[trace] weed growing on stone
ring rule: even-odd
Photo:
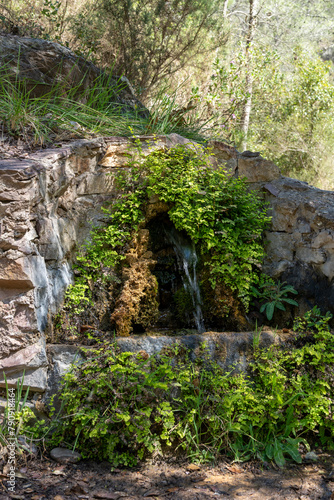
[[[263,274],[257,286],[252,286],[252,296],[256,298],[261,302],[260,311],[261,313],[265,312],[267,319],[271,322],[276,308],[285,312],[285,304],[289,304],[294,306],[298,306],[297,302],[289,297],[288,294],[297,294],[298,292],[290,285],[285,282],[281,283],[279,280],[277,283],[271,278],[264,275]]]

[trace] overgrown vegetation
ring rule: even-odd
[[[139,229],[145,226],[147,206],[151,197],[155,196],[169,207],[168,215],[177,230],[184,231],[196,246],[201,257],[202,267],[208,270],[206,278],[210,283],[213,290],[221,283],[226,287],[226,293],[235,294],[246,309],[249,303],[252,285],[260,271],[257,268],[264,254],[262,242],[262,233],[269,221],[261,200],[253,191],[248,192],[244,179],[229,177],[222,168],[214,169],[210,168],[210,152],[201,149],[195,150],[179,146],[166,151],[154,151],[147,158],[132,162],[130,169],[119,174],[117,182],[123,194],[109,209],[103,209],[109,217],[107,227],[93,229],[91,242],[81,250],[77,258],[81,273],[76,285],[72,286],[66,294],[75,307],[82,298],[82,292],[89,291],[87,284],[89,280],[95,281],[104,275],[106,280],[113,274],[107,271],[114,268],[123,260],[131,242]],[[232,311],[221,302],[219,314],[228,316]]]
[[[186,130],[178,125],[176,121],[170,118],[170,111],[165,103],[157,103],[155,111],[150,116],[141,109],[124,109],[124,104],[117,103],[117,96],[123,92],[125,84],[121,79],[117,81],[106,75],[97,78],[92,86],[85,91],[81,90],[81,82],[69,88],[61,82],[55,82],[54,87],[47,90],[43,95],[38,97],[34,96],[35,86],[28,88],[25,81],[17,81],[3,66],[0,76],[0,122],[2,126],[2,134],[18,139],[32,146],[37,145],[41,146],[64,140],[116,135],[121,136],[130,136],[134,134],[146,134],[151,133],[164,134],[181,132],[190,138],[200,138],[200,127],[191,126]]]
[[[109,460],[114,466],[123,465],[131,466],[151,454],[155,456],[178,450],[194,462],[209,462],[226,453],[239,462],[254,458],[284,466],[286,457],[301,463],[301,445],[308,450],[309,444],[332,448],[334,435],[332,414],[334,401],[334,335],[328,330],[326,317],[312,324],[312,331],[304,331],[284,344],[275,344],[268,348],[260,348],[256,340],[248,373],[233,371],[225,372],[209,357],[205,343],[195,362],[191,362],[187,350],[179,343],[157,355],[149,356],[144,350],[136,354],[118,352],[116,345],[103,345],[91,352],[87,351],[87,360],[65,376],[61,397],[62,407],[58,414],[54,413],[52,429],[27,427],[23,430],[27,435],[41,438],[43,432],[50,446],[64,444],[78,448],[84,457]],[[299,324],[310,325],[309,314],[299,319]]]

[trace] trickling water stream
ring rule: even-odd
[[[201,297],[199,285],[197,280],[196,269],[197,262],[198,260],[194,243],[184,237],[180,232],[176,230],[174,226],[169,227],[165,225],[164,228],[167,238],[172,244],[176,255],[179,268],[180,268],[183,285],[186,292],[190,295],[193,305],[193,315],[197,330],[201,333],[205,331],[204,318],[203,318]]]

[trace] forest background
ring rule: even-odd
[[[8,0],[0,2],[0,28],[10,33],[49,39],[63,44],[107,71],[128,78],[139,98],[151,112],[152,132],[156,122],[170,125],[168,129],[202,140],[216,138],[229,142],[241,150],[260,151],[262,155],[278,164],[284,174],[304,180],[324,189],[333,189],[334,181],[334,74],[331,57],[334,61],[334,3],[330,0]]]

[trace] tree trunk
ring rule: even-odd
[[[228,0],[224,0],[223,9],[223,18],[225,19],[227,16],[227,12]]]
[[[254,35],[257,16],[256,11],[257,4],[257,0],[249,0],[249,5],[248,28],[247,33],[245,53],[246,69],[246,83],[245,87],[246,99],[244,106],[242,117],[241,125],[241,129],[243,133],[242,149],[245,150],[247,149],[247,140],[252,104],[253,81],[252,72],[252,56],[251,49],[253,41]]]

